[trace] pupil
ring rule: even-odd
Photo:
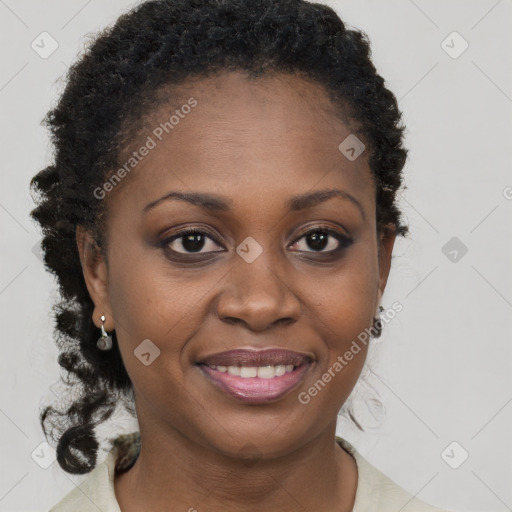
[[[308,246],[313,249],[318,250],[322,250],[327,246],[328,240],[328,233],[321,231],[319,231],[312,234],[308,235]]]
[[[199,233],[195,234],[191,234],[185,235],[182,243],[184,248],[188,251],[192,252],[196,251],[200,251],[203,247],[205,242],[202,234]]]

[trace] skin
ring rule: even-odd
[[[292,74],[250,80],[241,72],[226,72],[214,77],[190,80],[145,118],[144,128],[122,156],[129,156],[159,124],[193,95],[198,105],[168,134],[107,197],[106,258],[97,253],[91,234],[78,228],[77,241],[86,283],[95,306],[94,323],[101,327],[100,315],[105,314],[107,332],[115,329],[123,360],[134,386],[136,407],[142,440],[141,455],[131,470],[115,478],[115,490],[122,512],[146,510],[184,510],[232,511],[281,510],[350,511],[353,507],[357,485],[357,467],[352,457],[334,442],[337,414],[359,377],[367,352],[365,347],[306,405],[299,403],[298,394],[309,389],[349,347],[358,334],[371,326],[388,278],[395,235],[379,236],[376,229],[374,184],[366,153],[350,162],[337,147],[355,128],[342,121],[321,85]],[[206,355],[237,348],[285,348],[309,354],[314,360],[300,386],[283,397],[268,404],[243,404],[214,387],[194,363]],[[142,215],[145,206],[172,191],[219,194],[232,203],[229,211],[212,212],[184,201],[167,199]],[[289,211],[285,205],[292,196],[328,189],[340,189],[357,199],[361,208],[338,196],[301,211]],[[170,237],[180,225],[208,231],[199,256],[190,253],[179,237],[162,249],[157,243]],[[324,254],[340,245],[334,236],[320,252],[304,233],[326,226],[354,241],[335,256]],[[160,356],[147,367],[132,353],[144,339],[149,339],[160,349]],[[236,247],[250,235],[264,250],[254,262],[248,263],[236,253]],[[189,264],[173,260],[171,248],[189,258]]]

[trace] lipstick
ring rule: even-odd
[[[304,378],[312,362],[312,358],[308,355],[293,351],[283,349],[249,350],[239,349],[210,355],[198,362],[199,367],[211,383],[235,399],[250,403],[263,403],[277,400],[296,388]]]

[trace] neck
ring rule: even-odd
[[[352,457],[335,443],[335,422],[308,444],[277,458],[258,458],[242,460],[227,457],[197,444],[175,431],[161,436],[141,430],[142,445],[139,457],[130,470],[117,476],[115,480],[116,497],[123,512],[146,510],[161,512],[169,510],[170,505],[176,510],[220,512],[274,510],[284,512],[300,510],[314,510],[319,512],[352,511],[357,485],[357,467]]]

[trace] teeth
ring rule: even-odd
[[[276,376],[281,376],[285,374],[286,372],[286,366],[282,365],[279,365],[275,367],[275,372]],[[293,366],[292,364],[292,368],[293,370]]]
[[[211,368],[221,372],[226,373],[244,378],[252,378],[256,377],[264,379],[271,379],[275,377],[279,377],[294,370],[294,365],[268,365],[259,367],[233,366],[225,366],[207,365]]]
[[[276,376],[276,368],[272,366],[266,366],[262,367],[258,367],[258,370],[257,375],[259,378],[266,379],[270,379]]]
[[[258,368],[256,367],[241,367],[241,371],[240,376],[243,378],[247,378],[256,377],[258,372]]]

